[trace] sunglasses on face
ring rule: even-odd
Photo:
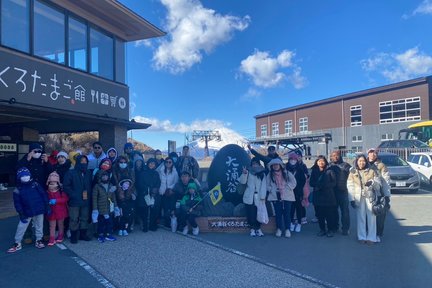
[[[126,164],[128,162],[121,162],[121,161],[118,163],[122,164]]]
[[[167,164],[172,164],[174,162],[170,161],[166,161]]]
[[[42,153],[42,150],[33,150],[34,153]]]
[[[99,146],[96,146],[92,148],[98,150],[101,149],[103,148]]]

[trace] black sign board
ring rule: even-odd
[[[46,107],[49,112],[52,108],[57,109],[121,119],[129,120],[129,90],[127,86],[104,80],[57,65],[50,63],[24,55],[21,55],[0,49],[0,99],[10,101],[12,97],[17,101],[15,102]]]

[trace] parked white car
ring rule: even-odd
[[[421,178],[421,181],[427,184],[432,185],[432,152],[414,152],[416,153],[411,153],[407,161],[413,169],[419,173]]]

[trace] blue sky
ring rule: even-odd
[[[185,134],[197,130],[203,130],[227,127],[247,137],[255,136],[255,115],[313,101],[432,74],[432,42],[431,38],[432,16],[432,0],[413,0],[409,1],[377,0],[350,1],[336,0],[323,1],[315,0],[274,0],[265,2],[256,0],[220,0],[216,1],[180,0],[120,0],[123,4],[167,33],[164,37],[129,43],[127,50],[127,68],[131,99],[131,117],[139,121],[153,124],[150,129],[140,131],[134,130],[132,137],[154,148],[167,149],[167,140],[176,140],[179,147],[184,144]]]

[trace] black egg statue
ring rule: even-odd
[[[221,190],[223,194],[223,199],[237,204],[241,202],[242,196],[237,193],[238,179],[241,175],[243,167],[248,167],[250,164],[250,158],[246,151],[241,147],[235,144],[230,144],[223,147],[217,153],[210,166],[208,174],[208,186],[211,190],[219,181],[221,184]]]

